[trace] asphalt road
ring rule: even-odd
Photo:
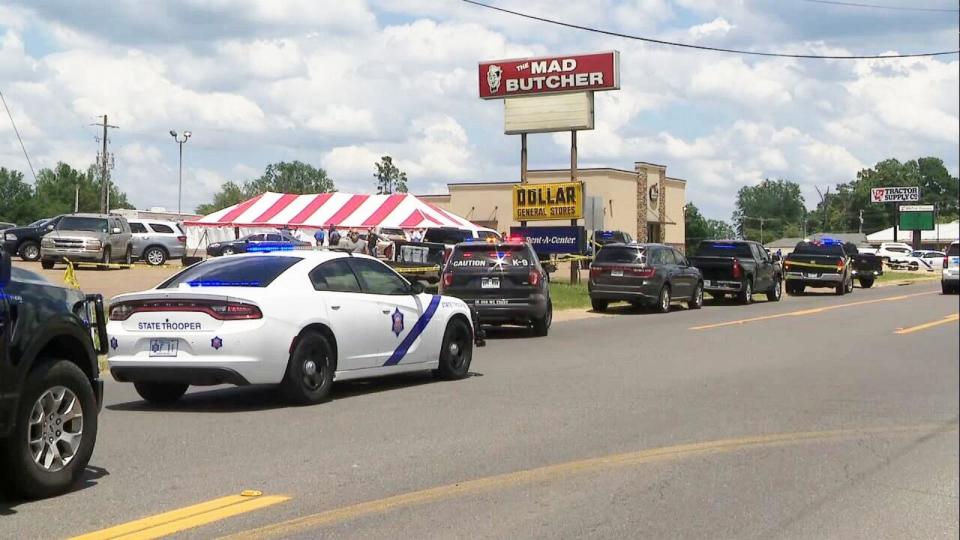
[[[39,502],[0,501],[0,538],[56,538],[89,532],[253,489],[290,499],[262,500],[264,507],[220,519],[178,534],[183,538],[207,538],[243,533],[244,537],[339,538],[956,538],[958,534],[958,322],[912,329],[958,312],[958,296],[941,296],[938,283],[855,291],[851,296],[814,295],[742,306],[710,302],[700,312],[678,307],[665,316],[620,310],[612,316],[556,323],[548,338],[527,338],[523,332],[500,330],[474,355],[473,376],[458,382],[435,382],[428,375],[340,384],[330,404],[287,409],[263,388],[196,389],[170,410],[154,409],[138,400],[131,386],[108,382],[97,447],[85,485],[69,495]]]

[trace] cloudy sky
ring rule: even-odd
[[[621,51],[621,91],[598,93],[596,130],[580,133],[580,165],[633,169],[634,160],[666,164],[669,175],[689,180],[687,196],[710,217],[729,219],[736,189],[771,176],[800,181],[810,207],[816,199],[814,187],[852,180],[857,171],[887,157],[941,156],[955,176],[958,172],[958,55],[919,59],[868,61],[831,61],[749,57],[670,48],[527,21],[452,0],[192,0],[143,1],[5,0],[0,6],[0,84],[36,168],[62,161],[84,168],[95,158],[97,129],[88,125],[105,113],[121,128],[112,132],[111,150],[116,156],[114,179],[138,207],[177,207],[177,148],[168,130],[192,130],[194,135],[185,148],[184,209],[207,202],[223,181],[255,178],[270,161],[299,160],[326,168],[341,191],[368,192],[374,188],[374,161],[389,153],[409,175],[413,193],[444,193],[446,181],[510,181],[519,177],[519,138],[502,135],[502,103],[477,98],[476,63],[481,60],[616,49]],[[671,40],[732,48],[814,54],[909,53],[958,49],[958,13],[853,8],[796,0],[493,0],[499,6],[589,26]],[[530,168],[567,166],[568,135],[531,135]],[[30,172],[7,118],[0,117],[0,165]],[[957,9],[951,0],[872,0],[877,3]]]

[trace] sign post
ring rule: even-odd
[[[914,249],[920,249],[922,242],[922,231],[927,230],[935,230],[936,226],[935,219],[935,209],[934,205],[902,205],[899,209],[899,214],[897,225],[900,229],[912,231],[913,237],[913,245]]]

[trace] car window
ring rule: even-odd
[[[842,246],[835,244],[821,244],[802,242],[796,245],[796,247],[793,253],[799,255],[825,255],[843,257],[845,253]]]
[[[490,239],[497,240],[502,240],[499,234],[491,231],[478,231],[478,237],[482,240],[486,241]]]
[[[320,291],[345,292],[360,292],[361,290],[359,283],[356,276],[353,271],[347,263],[345,258],[326,262],[320,265],[310,272],[309,276],[315,290]]]
[[[80,231],[106,233],[108,229],[108,220],[103,218],[80,217],[68,216],[61,219],[57,226],[57,230],[66,231]]]
[[[674,258],[676,262],[676,264],[684,266],[688,266],[687,261],[683,254],[679,253],[676,249],[671,250],[671,251]]]
[[[250,242],[256,242],[263,241],[265,235],[261,234],[255,234],[247,237],[247,241]]]
[[[209,259],[188,268],[160,285],[159,289],[176,288],[182,284],[186,284],[194,287],[266,287],[290,267],[303,260],[299,257],[285,256],[246,256]]]
[[[941,258],[945,255],[942,253],[936,252],[932,252],[924,255],[924,258]]]
[[[696,256],[731,257],[735,256],[742,257],[750,257],[752,252],[749,244],[741,242],[714,242],[706,241],[700,243],[696,251]]]
[[[450,244],[456,244],[464,241],[472,236],[471,231],[460,229],[447,229],[434,228],[426,230],[425,239],[426,242]]]
[[[947,256],[954,257],[960,255],[960,244],[958,244],[954,243],[949,246],[947,252]]]
[[[351,258],[350,262],[361,283],[364,292],[369,294],[394,295],[409,294],[409,284],[400,276],[380,262],[364,258]]]
[[[135,234],[144,234],[148,232],[146,227],[141,223],[137,223],[133,222],[135,223],[130,223],[131,232]]]
[[[284,240],[284,238],[279,234],[267,234],[266,237],[266,241],[279,242]]]
[[[662,265],[666,264],[665,254],[664,250],[657,248],[651,248],[648,253],[648,261],[650,265]]]
[[[595,258],[596,263],[636,264],[642,264],[645,262],[644,255],[645,249],[641,247],[611,246],[605,246],[598,251]]]
[[[157,223],[150,223],[150,227],[154,232],[158,233],[171,234],[175,231],[170,227],[166,225]]]

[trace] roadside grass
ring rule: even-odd
[[[550,285],[550,294],[552,301],[554,310],[584,309],[592,307],[591,306],[586,283],[575,284],[552,282]]]
[[[939,279],[941,275],[937,272],[930,272],[912,271],[901,272],[885,271],[883,275],[879,276],[877,279],[878,282],[883,282],[909,280]]]

